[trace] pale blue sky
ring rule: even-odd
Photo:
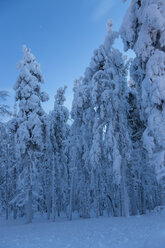
[[[14,93],[12,89],[19,73],[16,69],[15,65],[23,58],[22,49],[22,45],[25,44],[29,47],[39,63],[45,80],[45,85],[41,88],[46,91],[50,96],[50,101],[44,105],[47,111],[53,109],[54,95],[58,87],[65,85],[68,86],[66,97],[67,97],[66,105],[70,108],[72,99],[72,88],[74,79],[83,75],[85,69],[88,65],[94,49],[103,43],[106,32],[106,23],[109,18],[113,20],[113,29],[118,30],[122,21],[125,12],[129,3],[122,4],[122,0],[0,0],[0,90],[8,90],[11,95],[9,102],[10,105],[13,105]],[[122,45],[120,41],[116,45],[122,50]]]

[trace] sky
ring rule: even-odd
[[[12,108],[14,101],[14,95],[13,86],[17,79],[19,72],[16,68],[16,64],[23,58],[22,45],[26,44],[27,47],[31,48],[31,52],[35,55],[37,61],[41,65],[41,69],[45,82],[41,89],[49,93],[50,99],[43,107],[48,112],[53,109],[54,103],[54,96],[58,88],[65,85],[67,86],[66,99],[65,105],[70,109],[72,103],[73,93],[72,89],[74,80],[82,76],[89,63],[95,49],[104,42],[104,38],[106,33],[106,24],[108,19],[111,19],[113,23],[113,30],[118,31],[122,22],[123,17],[128,7],[128,3],[123,4],[122,0],[0,0],[0,90],[8,90],[10,95],[8,99],[8,103]],[[120,40],[115,45],[122,51],[122,44]]]

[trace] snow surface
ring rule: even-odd
[[[71,221],[58,219],[55,223],[44,220],[37,219],[31,224],[24,224],[22,219],[14,221],[12,220],[7,221],[0,219],[0,248],[165,248],[165,215],[146,215],[144,216],[135,216],[126,218],[124,217],[110,217],[112,218],[103,217],[96,219],[79,219]]]

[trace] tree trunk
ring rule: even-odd
[[[32,211],[32,172],[31,167],[32,159],[30,155],[29,158],[30,156],[30,160],[28,166],[28,183],[27,196],[26,211],[26,222],[27,224],[32,222],[32,214],[33,216]]]
[[[94,175],[94,183],[95,181],[94,190],[94,203],[95,215],[97,219],[99,216],[99,194],[98,190],[99,192],[98,185],[98,176],[96,170],[93,171]]]
[[[50,192],[47,196],[46,194],[46,200],[47,214],[47,219],[50,220],[51,206],[51,199]]]
[[[14,182],[14,192],[16,195],[17,187],[17,171],[15,166],[14,169],[14,180],[13,178]],[[16,219],[17,217],[17,207],[15,202],[13,205],[13,218]]]
[[[121,165],[121,186],[120,188],[121,192],[121,196],[122,212],[122,216],[128,217],[129,215],[129,209],[128,194],[126,186],[125,173],[125,161],[123,161]]]
[[[54,155],[53,153],[52,166],[52,220],[55,221],[56,217],[56,195],[55,180],[55,164]]]
[[[8,173],[6,170],[6,182],[5,195],[5,208],[6,216],[6,220],[8,220],[8,213],[9,215],[8,206]]]
[[[73,192],[74,178],[74,172],[72,171],[71,181],[70,192],[70,196],[69,211],[69,220],[72,220],[72,216],[73,206]]]
[[[107,195],[108,198],[113,212],[113,216],[117,216],[116,213],[113,203],[112,198],[111,199],[110,195]]]
[[[5,165],[6,169],[5,174],[5,203],[6,207],[5,205],[6,210],[5,208],[6,216],[6,220],[8,220],[9,210],[8,211],[9,205],[9,198],[8,200],[9,196],[8,182],[9,172],[8,174],[9,163],[9,159],[8,150],[9,148],[7,144],[7,160]]]
[[[30,189],[28,191],[28,198],[26,206],[26,222],[27,224],[32,222],[32,216],[33,218],[32,214],[33,216],[32,211],[32,186],[30,186]]]
[[[17,217],[17,208],[15,203],[14,202],[13,209],[13,218],[16,219]]]

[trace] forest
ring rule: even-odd
[[[57,217],[65,215],[71,221],[75,213],[82,218],[87,218],[105,216],[125,216],[142,215],[156,208],[165,204],[165,0],[131,0],[119,31],[114,31],[110,19],[107,23],[107,31],[103,43],[94,51],[89,65],[85,70],[84,75],[74,81],[73,90],[73,99],[71,112],[65,105],[65,94],[67,87],[63,86],[58,89],[55,96],[54,105],[49,113],[45,112],[41,104],[49,99],[48,93],[42,91],[43,76],[39,64],[29,48],[23,45],[23,59],[17,65],[19,72],[14,86],[15,96],[15,102],[13,112],[5,103],[8,99],[8,93],[5,89],[0,92],[1,103],[0,110],[0,217],[11,218],[24,218],[27,223],[31,223],[36,214],[40,214],[55,222]],[[114,43],[120,36],[122,40],[125,52],[131,49],[135,54],[135,58],[127,59],[122,52],[114,47]],[[10,116],[8,122],[3,122],[4,114]]]

